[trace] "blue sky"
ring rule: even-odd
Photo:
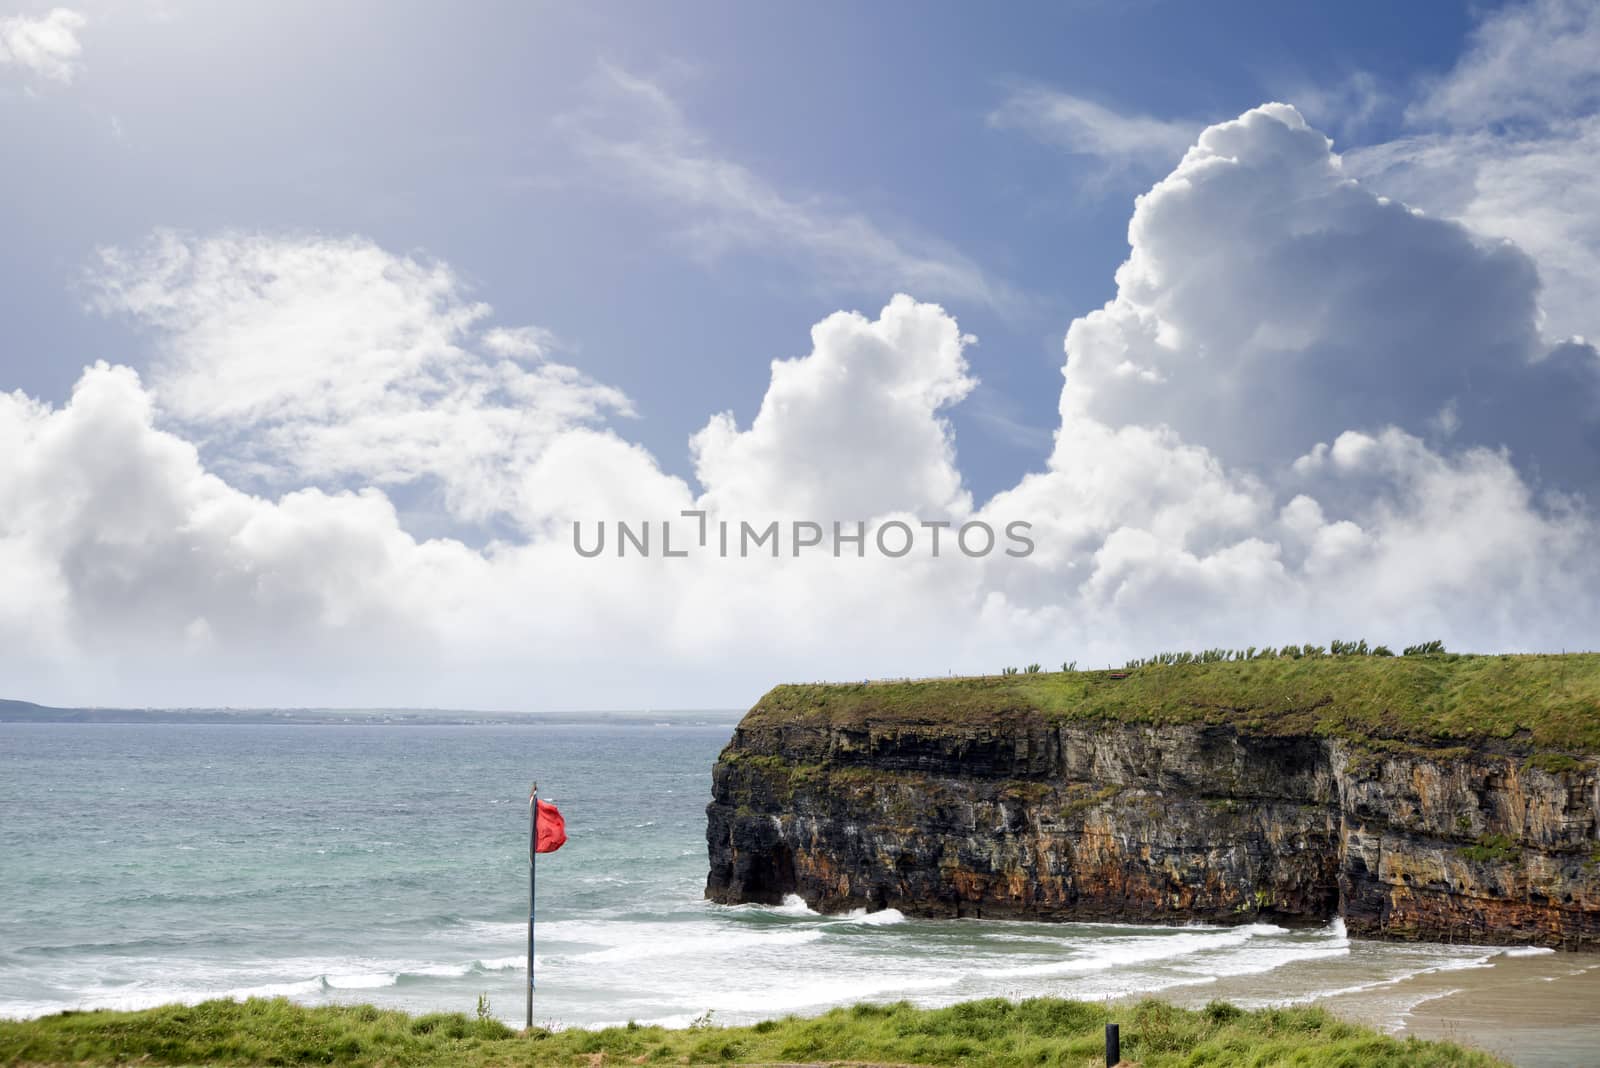
[[[743,704],[777,679],[990,671],[1008,662],[1115,662],[1156,649],[1354,638],[1496,650],[1596,645],[1600,390],[1592,280],[1600,270],[1600,14],[1572,0],[1497,5],[1070,3],[979,10],[965,4],[99,4],[0,9],[0,418],[0,663],[24,697],[108,703],[434,704],[524,708]],[[1038,549],[1030,558],[727,561],[581,560],[570,547],[571,523],[669,518],[690,507],[731,520],[1030,522]]]

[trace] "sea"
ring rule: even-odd
[[[1413,976],[1487,967],[1500,950],[1470,946],[1380,944],[1350,939],[1338,923],[1312,928],[1066,924],[909,918],[894,910],[820,916],[795,897],[778,906],[721,906],[703,900],[711,767],[733,723],[687,721],[653,724],[440,725],[248,723],[0,724],[0,1017],[31,1017],[73,1008],[135,1008],[220,997],[282,996],[308,1004],[363,1002],[415,1011],[474,1011],[481,995],[494,1015],[520,1027],[526,1009],[528,890],[527,794],[532,780],[564,813],[569,839],[560,851],[538,857],[534,1019],[542,1025],[739,1023],[866,1000],[939,1005],[980,997],[1059,996],[1102,1001],[1156,993],[1191,1005],[1222,997],[1244,1006],[1303,1003],[1357,991],[1402,991]],[[1385,1022],[1398,1028],[1410,1007],[1401,997]]]

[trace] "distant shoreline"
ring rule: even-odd
[[[253,725],[270,724],[348,726],[554,726],[558,725],[651,727],[664,726],[735,726],[744,712],[740,710],[617,711],[595,712],[524,712],[429,709],[325,709],[141,708],[51,707],[24,701],[0,699],[0,724],[160,724]]]

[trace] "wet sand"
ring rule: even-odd
[[[1386,980],[1374,970],[1373,980],[1330,994],[1318,989],[1318,968],[1316,962],[1297,962],[1265,975],[1226,978],[1157,994],[1187,1007],[1199,1007],[1216,997],[1247,1008],[1282,1004],[1317,1004],[1347,1019],[1392,1033],[1449,1041],[1489,1051],[1522,1068],[1575,1068],[1600,1065],[1600,954],[1518,950],[1496,951],[1485,948],[1483,959],[1438,962],[1438,966],[1401,980]],[[1352,939],[1349,959],[1360,968],[1364,957],[1376,962],[1386,946]]]
[[[1388,991],[1343,995],[1322,1001],[1331,1010],[1398,1034],[1460,1042],[1493,1052],[1521,1068],[1569,1068],[1600,1065],[1600,956],[1558,953],[1533,956],[1497,956],[1485,967],[1413,977]]]
[[[1391,1034],[1451,1041],[1489,1051],[1522,1068],[1600,1068],[1600,955],[1486,948],[1468,957],[1427,957],[1445,947],[1409,946],[1352,940],[1339,975],[1359,981],[1341,990],[1328,993],[1327,972],[1318,961],[1299,961],[1263,974],[1227,977],[1161,991],[1157,996],[1194,1009],[1216,998],[1248,1008],[1287,1004],[1317,1004],[1351,1021],[1363,1023]],[[1395,953],[1416,953],[1418,972],[1400,980],[1385,977]]]

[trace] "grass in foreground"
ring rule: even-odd
[[[141,1012],[73,1012],[30,1021],[0,1021],[0,1062],[9,1065],[240,1065],[461,1066],[866,1062],[955,1066],[1103,1065],[1103,1026],[1113,1020],[1121,1024],[1123,1058],[1144,1068],[1187,1066],[1298,1066],[1304,1068],[1506,1068],[1503,1061],[1449,1044],[1387,1037],[1314,1008],[1243,1011],[1221,1002],[1193,1012],[1152,1000],[1111,1010],[1101,1005],[1052,999],[975,1001],[929,1011],[906,1004],[853,1006],[813,1018],[789,1017],[745,1027],[698,1026],[684,1031],[641,1026],[520,1034],[492,1019],[476,1020],[460,1013],[413,1016],[366,1006],[303,1007],[278,998],[158,1008]]]
[[[1435,655],[1395,657],[1329,656],[1143,666],[1127,671],[1073,671],[912,681],[778,686],[761,699],[745,722],[751,725],[838,725],[904,722],[999,725],[1033,713],[1058,721],[1089,720],[1159,723],[1228,723],[1271,734],[1317,734],[1363,740],[1386,739],[1433,745],[1506,739],[1530,750],[1600,753],[1600,654],[1532,655]]]

